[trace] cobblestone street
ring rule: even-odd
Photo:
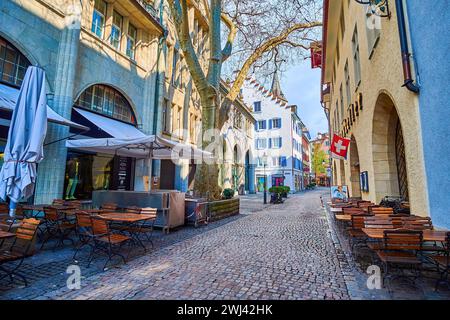
[[[127,265],[119,265],[104,272],[96,265],[86,268],[86,257],[80,259],[83,287],[79,290],[69,290],[66,286],[67,275],[64,270],[72,263],[70,257],[73,252],[70,248],[59,252],[40,253],[54,256],[51,265],[29,265],[28,274],[45,273],[27,288],[14,288],[0,292],[0,297],[4,299],[212,299],[381,299],[390,298],[384,290],[370,291],[365,287],[366,275],[357,271],[358,267],[352,260],[345,247],[340,246],[346,242],[331,225],[330,217],[320,205],[320,196],[329,193],[324,189],[292,196],[282,205],[262,205],[261,197],[251,196],[242,198],[242,214],[198,229],[187,227],[166,236],[158,233],[154,251],[133,259]],[[407,288],[401,290],[408,297],[422,298],[420,294]],[[429,298],[446,298],[429,294]]]

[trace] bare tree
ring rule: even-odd
[[[227,120],[230,105],[237,97],[244,82],[252,68],[261,69],[268,66],[270,61],[280,62],[284,61],[288,62],[293,56],[291,49],[308,48],[309,42],[315,38],[314,29],[322,25],[318,19],[320,12],[319,0],[203,0],[208,12],[210,56],[207,71],[203,70],[192,41],[189,27],[188,10],[188,0],[168,0],[170,11],[175,23],[176,31],[191,77],[200,96],[202,108],[202,129],[203,133],[222,127]],[[195,186],[196,193],[202,195],[208,194],[212,198],[218,198],[221,192],[218,183],[218,165],[201,164],[197,168]],[[220,99],[220,84],[222,73],[222,69],[227,60],[230,60],[229,67],[237,71],[228,95],[222,102]],[[207,148],[212,143],[217,143],[214,138],[203,135],[202,140],[202,147]],[[222,25],[227,26],[226,31],[222,32]]]

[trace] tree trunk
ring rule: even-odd
[[[218,157],[218,149],[220,138],[216,129],[215,116],[219,100],[217,93],[211,88],[207,94],[201,94],[202,112],[202,149],[210,152],[214,150],[214,154]],[[219,185],[219,167],[216,160],[208,162],[203,161],[199,165],[198,163],[195,176],[194,191],[196,196],[205,197],[211,200],[216,200],[221,199],[221,195],[222,191]]]

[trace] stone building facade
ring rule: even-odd
[[[82,113],[94,117],[99,116],[106,119],[129,125],[150,135],[154,130],[155,105],[159,105],[155,98],[157,89],[155,81],[162,69],[157,59],[164,30],[150,2],[133,0],[121,0],[113,1],[93,0],[77,1],[43,0],[29,1],[5,0],[0,2],[0,39],[5,48],[14,48],[7,52],[17,52],[17,56],[25,57],[29,64],[38,65],[46,71],[49,106],[67,119],[86,121],[75,109],[80,108]],[[38,167],[38,175],[34,203],[50,203],[53,199],[63,197],[67,187],[69,198],[74,196],[71,190],[77,192],[88,179],[94,185],[97,178],[98,188],[110,188],[109,177],[117,161],[113,159],[105,159],[108,165],[91,155],[82,154],[72,155],[62,140],[44,147],[45,159]],[[145,164],[129,158],[128,188],[145,190],[145,179],[146,171]],[[50,124],[46,143],[58,141],[74,134],[68,127]],[[88,169],[78,162],[79,157],[89,158],[90,168]],[[1,84],[14,87],[18,85],[3,77]],[[17,62],[8,61],[8,55],[4,55],[2,63],[9,63],[15,67]],[[67,171],[75,171],[76,179],[69,179]],[[76,180],[77,188],[67,185],[69,180]],[[78,163],[73,169],[69,163]],[[88,136],[97,135],[91,130]],[[2,77],[8,72],[3,68]]]
[[[330,115],[331,132],[352,139],[347,160],[333,160],[333,184],[348,185],[351,197],[358,197],[378,203],[386,196],[399,196],[409,201],[414,215],[430,215],[429,209],[419,108],[418,94],[406,89],[404,76],[398,26],[398,16],[394,1],[389,1],[390,18],[381,18],[371,12],[369,7],[350,0],[334,1],[324,0],[324,25],[322,83],[324,87],[329,86],[322,93],[324,103]],[[363,171],[368,173],[369,186],[368,190],[360,190],[360,175]]]

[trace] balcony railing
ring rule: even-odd
[[[145,0],[136,0],[149,14],[159,22],[160,22],[158,11],[154,8],[153,1]]]

